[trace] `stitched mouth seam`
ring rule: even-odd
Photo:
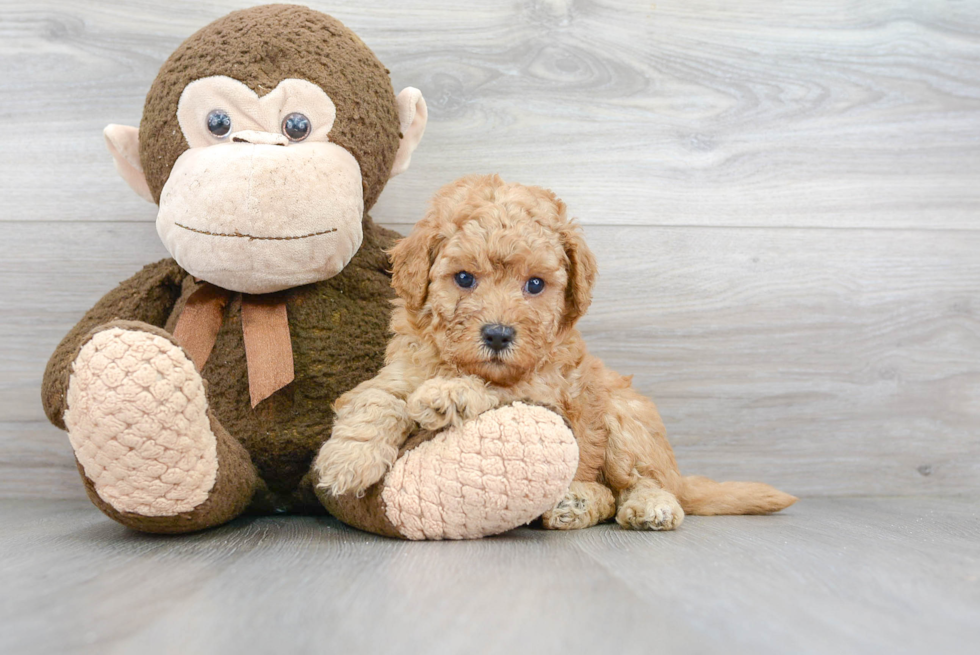
[[[264,237],[238,233],[216,233],[204,230],[197,229],[175,222],[176,226],[186,230],[204,235],[220,237],[230,237],[245,238],[253,240],[294,240],[307,238],[326,234],[336,232],[338,228],[332,228],[327,230],[296,236]]]

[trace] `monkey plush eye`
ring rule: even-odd
[[[459,287],[466,289],[472,288],[475,283],[475,277],[471,274],[465,271],[460,271],[454,275],[454,280]]]
[[[545,287],[545,282],[541,278],[533,277],[526,282],[524,289],[529,295],[536,295],[541,293]]]
[[[285,117],[282,124],[282,133],[290,140],[296,142],[301,141],[307,137],[311,131],[311,125],[309,119],[303,114],[294,112]]]
[[[227,135],[231,130],[231,118],[226,111],[216,109],[210,112],[207,117],[207,126],[210,133],[216,137],[221,138]]]

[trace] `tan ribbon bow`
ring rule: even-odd
[[[242,294],[242,315],[243,337],[246,354],[251,405],[253,408],[265,399],[294,380],[295,373],[285,297],[278,293],[257,295]],[[204,282],[189,298],[174,330],[174,338],[187,351],[198,370],[202,372],[215,344],[224,316],[224,312],[232,292]]]

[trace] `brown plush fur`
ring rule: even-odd
[[[252,510],[260,511],[322,512],[308,475],[310,464],[321,444],[329,437],[333,418],[330,405],[340,394],[375,374],[382,365],[392,293],[388,271],[389,261],[383,250],[394,244],[395,233],[371,224],[365,227],[363,246],[340,274],[320,283],[289,289],[285,293],[294,358],[296,379],[252,410],[250,406],[247,370],[242,335],[240,294],[235,294],[227,307],[215,346],[202,373],[207,383],[207,395],[214,423],[245,447],[247,466],[256,468],[261,482],[248,487]],[[47,364],[42,389],[43,406],[51,421],[64,429],[63,414],[71,363],[93,329],[106,329],[114,319],[126,319],[153,333],[159,327],[171,332],[189,296],[198,285],[170,258],[148,266],[101,299],[65,337]],[[143,530],[162,531],[167,528],[164,518],[135,523],[110,514],[124,523]],[[182,519],[176,520],[173,532],[191,524]],[[223,459],[219,471],[229,463]],[[214,520],[210,514],[200,521]]]
[[[70,367],[80,348],[94,329],[118,318],[141,322],[161,328],[166,321],[174,304],[180,296],[182,283],[187,274],[173,259],[166,259],[147,266],[104,296],[66,335],[47,363],[43,378],[41,393],[44,410],[49,421],[60,429],[64,429],[65,396],[69,383]]]
[[[324,89],[336,106],[337,114],[329,139],[350,152],[361,166],[365,212],[372,207],[390,175],[400,135],[394,92],[386,69],[354,32],[334,18],[298,5],[267,5],[236,11],[212,23],[185,40],[163,64],[147,96],[140,131],[140,158],[151,193],[157,202],[177,158],[187,149],[175,112],[180,95],[190,81],[221,74],[244,83],[261,97],[273,90],[282,80],[292,78],[308,80]]]
[[[318,460],[322,484],[338,491],[358,491],[380,477],[393,460],[400,442],[414,422],[429,430],[465,420],[499,404],[525,399],[559,408],[569,420],[580,447],[579,483],[545,519],[546,527],[586,527],[611,515],[609,498],[596,483],[606,486],[616,495],[616,520],[626,528],[673,529],[689,514],[770,513],[792,504],[797,499],[761,483],[717,483],[704,478],[681,477],[656,406],[631,387],[630,378],[615,373],[589,354],[575,323],[589,307],[597,264],[578,227],[567,218],[565,206],[550,190],[505,183],[497,176],[467,177],[442,189],[412,234],[392,249],[393,284],[399,296],[392,319],[393,339],[388,346],[386,366],[379,375],[340,398],[334,436]],[[499,322],[517,329],[512,347],[495,356],[481,341],[481,327]],[[462,289],[453,278],[460,270],[469,272],[478,280],[472,289]],[[544,292],[531,296],[523,287],[531,276],[545,280]],[[385,421],[383,434],[371,427],[373,421]]]
[[[234,12],[208,25],[185,41],[162,67],[147,96],[140,132],[141,160],[150,189],[157,200],[176,159],[188,148],[176,118],[178,98],[189,81],[220,74],[243,82],[262,97],[284,79],[295,77],[321,85],[338,109],[329,140],[347,149],[358,160],[363,180],[364,206],[362,246],[342,272],[328,280],[284,290],[295,369],[295,380],[252,409],[241,323],[241,296],[235,293],[228,304],[214,348],[202,372],[206,384],[212,430],[218,439],[218,480],[208,500],[189,514],[175,517],[143,517],[117,512],[97,496],[90,480],[84,479],[94,503],[108,515],[129,527],[152,532],[185,532],[224,522],[245,509],[264,512],[323,512],[323,507],[314,494],[310,463],[322,443],[329,437],[333,419],[331,403],[343,392],[374,375],[382,364],[393,293],[385,250],[393,245],[396,234],[375,225],[367,213],[387,181],[399,146],[399,120],[394,93],[386,70],[362,41],[337,20],[301,6],[271,5]],[[149,265],[102,298],[64,338],[49,361],[43,379],[42,398],[46,414],[53,423],[64,430],[65,399],[73,361],[90,334],[123,319],[131,329],[170,333],[198,283],[171,258]],[[383,508],[355,499],[338,509],[338,517],[353,525],[382,532]]]
[[[117,510],[99,496],[94,483],[85,473],[83,466],[75,460],[89,499],[104,513],[123,525],[145,532],[164,534],[175,534],[191,532],[222,524],[239,515],[247,508],[256,493],[257,489],[264,488],[264,483],[260,481],[248,453],[238,441],[232,438],[209,410],[210,427],[217,440],[216,452],[218,461],[217,478],[207,500],[192,510],[173,516],[147,516]],[[115,327],[145,331],[163,337],[176,344],[176,340],[166,331],[152,327],[143,322],[116,320],[101,326],[97,330],[110,329]],[[87,340],[79,344],[79,351]]]

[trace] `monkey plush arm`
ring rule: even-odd
[[[165,259],[147,266],[101,298],[66,335],[50,358],[45,371],[42,386],[42,399],[44,410],[49,420],[57,427],[65,429],[63,418],[71,365],[83,341],[97,327],[114,320],[140,321],[158,327],[163,327],[180,295],[182,283],[187,274],[173,259]]]

